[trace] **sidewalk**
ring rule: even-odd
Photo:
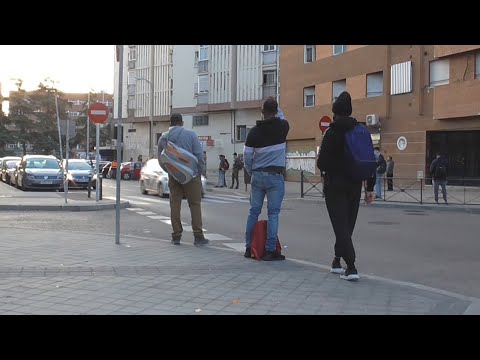
[[[89,211],[115,209],[116,205],[115,200],[111,200],[105,199],[96,201],[96,195],[95,191],[91,191],[91,196],[89,199],[85,191],[69,191],[67,194],[67,202],[65,202],[65,194],[62,192],[37,192],[33,191],[25,192],[19,191],[5,184],[0,184],[0,211],[5,210],[28,211],[32,210],[55,211]],[[120,208],[126,208],[131,206],[127,201],[120,201]]]
[[[408,314],[480,314],[480,299],[467,297],[442,290],[360,274],[362,278],[357,283],[348,282],[329,272],[327,267],[289,259],[279,262],[263,262],[244,258],[241,252],[216,248],[212,245],[197,248],[191,244],[172,245],[168,239],[151,240],[147,238],[122,236],[120,245],[115,244],[114,236],[73,232],[2,228],[2,234],[9,234],[2,239],[2,250],[0,254],[0,314],[189,314],[193,315],[230,314]]]
[[[386,200],[377,200],[368,206],[384,208],[420,209],[427,210],[453,212],[464,212],[476,214],[480,214],[480,189],[470,189],[468,194],[471,200],[469,204],[465,205],[461,203],[465,195],[463,191],[456,191],[451,189],[447,192],[447,196],[450,202],[449,205],[442,204],[442,198],[439,205],[434,203],[433,192],[430,185],[427,190],[422,194],[424,201],[422,205],[419,201],[420,195],[420,190],[409,190],[409,194],[398,190],[391,192],[386,192]],[[304,182],[304,198],[301,197],[301,182],[285,181],[285,193],[284,200],[293,201],[311,201],[323,204],[325,201],[322,195],[322,184],[310,183]],[[249,184],[246,192],[243,176],[239,176],[239,189],[219,188],[214,187],[217,183],[217,177],[213,174],[208,174],[207,184],[209,185],[208,191],[212,191],[243,196],[249,196],[251,186]],[[227,185],[231,187],[231,177],[227,179]],[[315,188],[311,187],[316,184]]]

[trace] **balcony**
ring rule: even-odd
[[[263,52],[263,65],[272,65],[276,64],[277,60],[277,51],[266,51],[268,52]]]
[[[197,105],[202,104],[208,104],[209,96],[208,92],[204,92],[206,93],[198,93],[197,98]]]
[[[277,95],[277,85],[275,84],[271,85],[264,85],[263,88],[263,98],[264,100],[271,96],[274,97],[278,96]]]
[[[204,73],[208,72],[208,60],[198,61],[198,73]]]
[[[480,115],[480,103],[478,100],[480,96],[480,81],[476,80],[457,82],[446,85],[438,86],[433,89],[433,120],[470,117],[471,117]]]

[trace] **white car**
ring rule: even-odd
[[[158,194],[158,196],[163,197],[169,196],[170,192],[168,185],[168,174],[160,166],[158,160],[154,158],[147,161],[141,169],[140,176],[140,189],[142,194],[147,194],[151,192]],[[202,197],[204,197],[207,182],[206,178],[202,175],[201,179],[202,185]]]

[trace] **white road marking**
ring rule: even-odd
[[[233,240],[233,239],[222,235],[213,233],[210,233],[206,235],[206,238],[213,241],[231,240]]]
[[[245,251],[245,243],[224,243],[223,245],[231,248],[237,251],[241,252]]]
[[[170,219],[170,217],[158,215],[154,216],[147,216],[150,218],[156,220],[161,220]]]
[[[191,232],[193,232],[192,226],[182,226],[184,231]],[[207,232],[207,230],[205,229],[201,229],[204,231],[202,232]]]
[[[151,215],[157,215],[153,212],[149,211],[144,211],[140,212],[137,212],[137,214],[142,215],[146,215],[144,216]]]
[[[144,211],[144,209],[142,208],[127,208],[127,210],[132,211],[136,211],[134,212],[140,211]]]

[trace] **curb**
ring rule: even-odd
[[[85,205],[70,205],[66,204],[62,205],[21,205],[22,204],[14,205],[0,205],[0,211],[4,210],[17,211],[81,211],[92,211],[107,210],[116,209],[116,204],[115,203],[111,204],[107,204]],[[128,202],[119,203],[119,209],[128,208],[132,205]]]
[[[445,212],[461,212],[473,214],[480,214],[480,205],[464,206],[466,205],[448,205],[420,204],[406,203],[394,202],[376,201],[371,204],[367,205],[371,207],[386,208],[397,208],[415,210],[419,210],[419,209],[432,211]],[[324,199],[319,197],[315,198],[300,198],[302,197],[288,198],[287,197],[283,200],[293,201],[297,201],[301,202],[306,201],[322,204],[326,203]],[[362,202],[361,206],[365,206]]]

